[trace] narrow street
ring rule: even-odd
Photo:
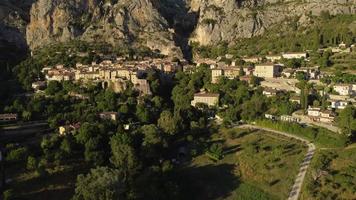
[[[289,134],[284,132],[277,131],[270,129],[257,126],[253,125],[242,125],[236,127],[243,128],[247,128],[258,129],[274,133],[285,136],[286,137],[298,140],[298,141],[302,142],[308,146],[308,150],[307,153],[300,166],[299,172],[292,187],[287,200],[298,200],[298,199],[300,195],[302,186],[308,169],[310,165],[312,159],[314,155],[315,151],[316,148],[314,144],[310,142],[309,141],[294,135]]]

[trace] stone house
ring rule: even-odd
[[[265,78],[274,78],[279,76],[280,74],[280,66],[276,64],[271,64],[265,63],[267,64],[260,64],[255,66],[255,68],[254,75],[258,77]]]
[[[209,93],[202,92],[194,94],[194,98],[191,102],[191,105],[194,106],[195,106],[200,103],[205,104],[207,104],[209,106],[217,106],[219,102],[219,94],[213,93]]]
[[[108,120],[117,121],[118,116],[118,112],[101,112],[99,115],[100,118],[104,120]]]
[[[217,83],[220,77],[225,77],[229,79],[233,79],[238,77],[240,74],[240,69],[236,67],[226,67],[222,68],[216,68],[211,70],[212,78],[212,83]]]
[[[268,61],[273,62],[274,62],[278,61],[282,59],[282,56],[280,55],[267,55],[266,58]]]
[[[307,58],[308,56],[308,54],[304,52],[285,52],[287,53],[283,53],[282,56],[283,58],[288,59],[296,59]]]
[[[7,121],[5,122],[10,121],[17,121],[18,117],[18,115],[13,113],[8,113],[4,114],[0,114],[0,121]]]
[[[353,93],[353,86],[350,84],[338,84],[333,86],[333,90],[339,94],[342,95],[346,96],[347,95],[352,95]]]
[[[298,123],[302,120],[300,118],[288,115],[282,115],[280,118],[281,121],[289,122],[293,122]]]

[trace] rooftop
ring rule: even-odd
[[[219,94],[215,93],[198,93],[194,94],[194,97],[219,97]]]

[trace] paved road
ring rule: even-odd
[[[29,121],[31,122],[19,123],[15,124],[5,125],[0,126],[0,130],[13,130],[24,129],[37,127],[42,126],[47,126],[48,124],[48,122],[46,121]]]
[[[341,133],[341,129],[336,126],[335,126],[331,123],[324,123],[312,121],[308,116],[298,114],[294,113],[293,112],[292,116],[300,118],[302,123],[303,123],[313,126],[313,125],[316,126],[322,127],[327,129],[333,132],[337,133]]]
[[[298,174],[292,187],[289,195],[287,200],[298,200],[301,190],[307,171],[316,149],[315,145],[307,140],[304,139],[297,136],[282,132],[266,128],[253,125],[241,125],[240,128],[248,128],[259,129],[274,133],[285,136],[286,137],[292,138],[302,142],[308,146],[308,150],[306,155],[301,165],[300,164],[300,169]]]

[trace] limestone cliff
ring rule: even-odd
[[[24,36],[26,31],[26,27],[29,21],[28,12],[32,4],[32,0],[1,0],[0,3],[0,62],[7,61],[11,62],[15,60],[21,55],[25,54],[27,50],[27,43]]]
[[[199,20],[195,30],[191,37],[191,41],[198,42],[202,45],[209,45],[224,41],[230,42],[240,38],[246,38],[261,34],[272,25],[286,21],[292,18],[298,18],[300,24],[307,23],[309,15],[318,15],[323,11],[328,11],[332,14],[356,14],[356,0],[269,0],[190,0],[191,12],[199,12]]]
[[[76,38],[88,41],[96,41],[101,40],[110,43],[115,46],[121,43],[126,43],[133,44],[137,43],[147,46],[152,49],[158,49],[163,54],[170,55],[172,54],[181,56],[181,51],[176,46],[173,38],[174,34],[170,31],[167,20],[161,16],[157,9],[150,0],[114,0],[110,1],[94,0],[38,0],[32,7],[30,15],[31,16],[30,23],[27,28],[26,38],[30,47],[34,48],[54,42],[59,41],[61,42]]]
[[[332,14],[356,14],[356,0],[0,0],[0,47],[14,46],[18,49],[26,49],[27,45],[32,49],[56,42],[62,42],[74,39],[79,39],[89,41],[104,41],[118,47],[122,42],[129,45],[144,45],[154,50],[158,50],[163,54],[181,57],[183,52],[189,54],[189,41],[198,42],[202,45],[212,45],[223,41],[232,42],[239,38],[246,38],[261,34],[273,25],[297,19],[299,24],[308,24],[310,15],[317,15],[324,11],[328,11]]]

